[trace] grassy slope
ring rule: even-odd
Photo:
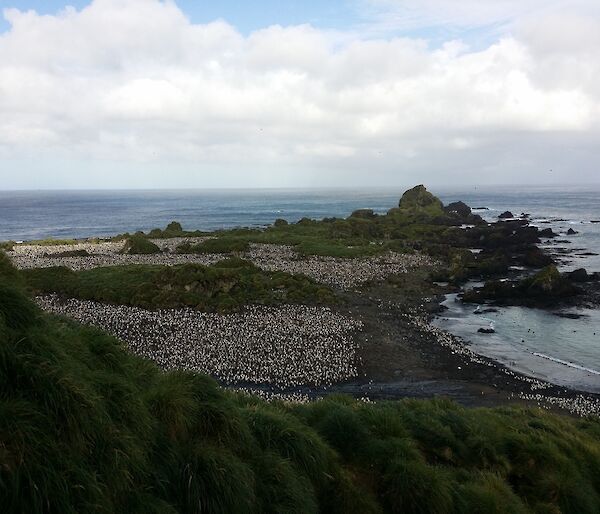
[[[49,293],[54,292],[71,297],[153,309],[162,308],[192,307],[202,310],[225,310],[234,309],[250,303],[257,304],[298,303],[313,304],[335,302],[335,297],[330,288],[316,283],[307,277],[280,272],[264,272],[248,261],[234,258],[209,266],[189,264],[175,266],[145,265],[113,266],[75,272],[63,267],[40,268],[22,271],[28,285],[35,293]]]
[[[415,236],[415,230],[421,233],[437,233],[438,228],[430,224],[427,216],[414,216],[404,213],[397,213],[390,217],[382,216],[370,220],[352,216],[346,219],[328,219],[317,221],[305,219],[295,224],[275,224],[264,229],[235,229],[212,232],[209,236],[216,237],[195,245],[182,244],[178,250],[181,253],[218,253],[241,252],[247,250],[249,243],[263,243],[293,245],[301,255],[314,255],[353,258],[379,254],[387,250],[405,251],[406,247],[404,243]],[[147,237],[188,237],[206,235],[206,233],[155,229],[149,233]],[[130,237],[127,233],[113,238],[117,240]]]
[[[266,404],[258,399],[221,391],[209,377],[181,372],[163,373],[148,362],[127,354],[116,340],[96,330],[40,313],[24,295],[21,278],[0,252],[0,501],[6,513],[153,512],[301,512],[406,512],[482,512],[594,513],[600,511],[600,421],[577,420],[537,411],[514,409],[465,409],[446,401],[400,401],[370,405],[339,397],[305,406]]]

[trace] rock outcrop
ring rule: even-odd
[[[472,210],[468,205],[461,201],[456,201],[458,202],[453,202],[444,207],[444,211],[448,214],[452,215],[456,215],[462,218],[467,218],[472,214]]]
[[[521,305],[533,307],[549,307],[557,305],[582,293],[581,289],[575,285],[568,275],[561,275],[554,265],[545,268],[536,274],[521,281],[495,281],[487,282],[482,288],[476,288],[466,291],[463,296],[463,301],[470,303],[482,303],[488,301],[500,305]]]
[[[443,203],[435,196],[431,193],[423,185],[419,185],[405,192],[399,202],[399,208],[402,210],[408,211],[420,214],[425,214],[433,216],[440,216],[444,214]]]
[[[377,217],[377,216],[372,209],[358,209],[353,212],[350,216],[352,218],[369,219],[373,219]]]

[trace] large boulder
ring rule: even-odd
[[[586,282],[592,280],[592,276],[588,274],[584,268],[580,268],[568,273],[567,274],[568,278],[573,282],[581,283]]]
[[[483,287],[467,290],[463,296],[463,301],[470,303],[483,303],[489,301],[503,305],[524,305],[532,307],[550,307],[555,306],[573,297],[582,293],[581,289],[573,284],[569,278],[561,275],[555,266],[551,265],[532,276],[520,281],[496,281],[486,282]]]
[[[536,268],[542,268],[554,263],[552,257],[545,253],[543,250],[536,246],[532,246],[529,250],[526,251],[522,258],[522,263],[526,266]]]
[[[561,276],[556,266],[551,265],[545,268],[529,279],[528,280],[529,287],[527,288],[531,291],[536,291],[540,293],[550,293],[556,290],[558,285],[561,281]]]
[[[165,231],[171,233],[176,233],[178,234],[183,232],[183,230],[182,226],[179,222],[175,221],[171,221],[167,226]]]
[[[377,217],[377,214],[371,209],[358,209],[353,212],[350,216],[352,218],[369,219],[373,219]]]
[[[471,208],[468,205],[461,201],[456,201],[458,202],[453,202],[444,207],[444,211],[448,214],[458,216],[462,218],[466,218],[470,216],[472,212]]]
[[[505,211],[498,216],[498,218],[503,219],[510,219],[514,218],[514,215],[509,211]]]
[[[550,265],[543,269],[532,277],[522,281],[520,288],[523,294],[531,297],[559,299],[568,298],[576,295],[581,292],[569,279],[561,275],[556,266]]]
[[[432,216],[439,216],[444,214],[443,203],[435,196],[431,193],[423,185],[419,185],[405,192],[399,202],[399,208],[402,210],[431,215]]]
[[[553,238],[557,236],[557,234],[553,232],[554,231],[550,228],[547,228],[539,231],[539,235],[540,237]]]

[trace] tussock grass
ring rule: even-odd
[[[74,239],[61,239],[48,238],[44,239],[30,241],[26,244],[32,245],[41,246],[56,246],[75,245],[81,242]]]
[[[3,283],[7,285],[22,285],[23,281],[22,277],[18,271],[13,266],[11,261],[6,254],[6,253],[0,250],[0,283]]]
[[[466,409],[446,400],[382,402],[370,405],[337,395],[309,405],[268,404],[255,397],[222,391],[211,378],[186,372],[161,372],[151,363],[127,353],[118,341],[95,329],[36,312],[6,260],[0,254],[0,283],[13,299],[1,304],[0,329],[0,497],[4,513],[79,513],[83,512],[182,513],[330,513],[436,513],[597,513],[600,509],[600,420],[576,419],[540,411],[516,408]]]
[[[11,285],[0,283],[0,314],[6,326],[13,329],[18,328],[23,328],[34,324],[37,316],[37,308],[25,297],[19,289]]]
[[[210,266],[191,264],[173,266],[151,265],[134,265],[97,268],[76,272],[64,267],[55,267],[24,270],[23,274],[29,287],[37,293],[57,293],[65,296],[117,304],[136,306],[150,309],[188,307],[203,310],[213,310],[224,311],[236,309],[248,304],[263,304],[267,305],[283,303],[323,304],[336,302],[336,298],[332,290],[303,275],[293,275],[281,272],[267,272],[242,259],[232,258]]]
[[[190,231],[184,230],[180,222],[175,221],[171,221],[165,229],[156,228],[151,230],[147,236],[156,239],[160,239],[178,237],[199,237],[207,234],[206,232],[200,231]],[[121,235],[116,237],[122,237]]]
[[[160,249],[157,245],[153,243],[142,234],[136,234],[127,238],[127,239],[122,250],[122,254],[154,254],[161,253]]]
[[[234,253],[239,253],[247,251],[249,247],[249,242],[246,240],[227,237],[220,237],[222,238],[211,239],[195,244],[183,243],[176,248],[177,253],[186,254],[211,254]]]

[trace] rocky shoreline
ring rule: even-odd
[[[367,401],[411,397],[448,396],[466,405],[491,406],[504,404],[535,405],[580,416],[600,416],[600,395],[573,390],[518,373],[471,350],[466,342],[430,324],[445,293],[458,292],[468,280],[484,280],[483,287],[464,292],[463,300],[481,304],[562,305],[598,305],[598,276],[580,272],[562,275],[553,267],[556,260],[539,246],[543,238],[555,238],[553,231],[530,226],[526,215],[517,219],[507,212],[495,223],[487,223],[461,201],[445,206],[420,186],[403,195],[399,208],[391,209],[381,223],[392,223],[393,237],[401,238],[406,249],[350,259],[320,255],[300,255],[292,245],[250,243],[245,251],[234,254],[263,269],[305,275],[336,290],[345,303],[339,308],[294,306],[270,307],[253,306],[235,314],[207,314],[187,310],[154,311],[53,296],[37,298],[43,309],[104,329],[122,339],[134,353],[150,358],[164,369],[184,368],[210,374],[227,387],[254,392],[266,398],[299,401],[314,400],[332,392],[349,394]],[[178,247],[205,242],[210,236],[149,239],[160,251],[149,255],[123,253],[124,241],[47,246],[21,244],[7,253],[18,268],[26,269],[62,266],[75,270],[134,264],[175,266],[187,263],[210,265],[232,256],[225,253],[177,253]],[[380,223],[380,217],[362,209],[349,218],[357,227]],[[426,220],[427,226],[415,236],[411,227]]]

